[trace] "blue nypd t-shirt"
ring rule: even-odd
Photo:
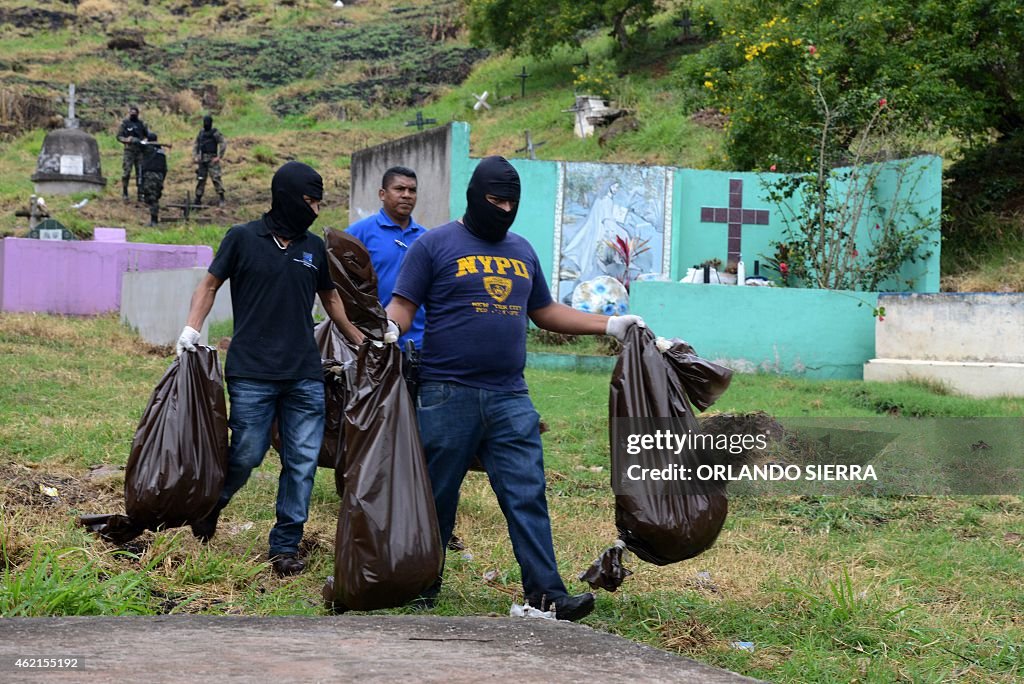
[[[528,312],[552,304],[552,299],[537,256],[531,245],[521,236],[510,232],[502,242],[494,243],[476,238],[460,222],[451,222],[427,232],[410,247],[393,293],[427,309],[422,351],[421,379],[456,382],[478,388],[503,391],[522,391],[528,389],[522,372],[525,365]]]

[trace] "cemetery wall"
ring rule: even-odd
[[[54,241],[7,237],[0,244],[0,310],[7,312],[42,312],[67,315],[86,315],[118,311],[121,303],[122,274],[129,271],[142,271],[188,267],[206,267],[212,262],[213,250],[207,246],[192,246],[90,241]]]
[[[398,165],[409,167],[417,173],[417,205],[413,215],[417,222],[429,228],[442,224],[450,220],[449,201],[451,183],[449,169],[452,164],[452,125],[427,130],[422,133],[408,136],[353,153],[351,161],[351,181],[349,211],[349,224],[373,214],[380,209],[379,191],[384,172],[390,167]]]
[[[150,344],[170,345],[176,342],[187,319],[193,292],[208,270],[203,267],[127,272],[123,274],[120,316],[122,322],[137,331],[141,338]],[[200,342],[207,345],[209,325],[233,318],[230,291],[230,281],[218,289],[214,305],[201,330]]]
[[[823,379],[862,379],[864,362],[875,356],[875,319],[872,314],[879,295],[870,293],[790,288],[745,287],[661,282],[636,282],[631,288],[631,311],[642,316],[656,334],[668,338],[677,337],[688,341],[702,357],[718,360],[738,371],[794,374]]]
[[[716,258],[727,264],[729,253],[729,224],[737,217],[740,221],[739,247],[749,276],[753,274],[753,262],[775,254],[771,242],[784,240],[785,211],[769,202],[767,185],[780,178],[781,174],[726,172],[665,167],[579,162],[512,160],[522,178],[522,200],[513,231],[529,239],[539,255],[553,292],[558,290],[559,280],[575,231],[581,231],[596,210],[602,191],[618,179],[619,185],[612,193],[613,211],[621,212],[602,220],[607,227],[613,218],[621,227],[617,234],[648,240],[645,268],[678,282],[692,265]],[[904,217],[937,217],[941,207],[941,158],[929,154],[885,164],[878,174],[875,196],[866,204],[857,227],[857,250],[867,255],[875,224],[884,224],[883,210],[897,193],[912,197],[902,208]],[[465,188],[479,159],[470,158],[469,125],[457,122],[451,125],[450,216],[459,217],[465,210]],[[939,290],[940,233],[937,221],[920,253],[931,252],[928,257],[903,267],[899,283],[887,283],[884,289],[935,292]],[[731,208],[741,210],[737,215],[721,214]],[[572,282],[565,281],[561,289],[563,295]],[[907,168],[901,178],[898,168]]]
[[[864,379],[878,381],[899,381],[915,379],[937,382],[959,393],[977,397],[1024,396],[1024,294],[1018,293],[944,293],[926,294],[880,295],[878,302],[886,308],[885,321],[876,327],[876,356],[864,366]]]
[[[881,358],[935,360],[994,361],[1024,363],[1024,293],[942,293],[938,294],[882,294],[878,303],[886,309],[884,326],[879,326],[876,341],[876,355]]]

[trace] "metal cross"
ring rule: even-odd
[[[534,160],[536,159],[535,152],[535,148],[546,143],[544,142],[533,142],[530,131],[526,129],[525,134],[526,145],[522,148],[518,148],[515,152],[527,152],[529,159]]]
[[[406,122],[405,126],[416,126],[419,131],[423,130],[424,126],[437,123],[436,119],[432,118],[424,118],[421,111],[417,111],[415,120]]]
[[[683,29],[683,36],[688,39],[691,35],[691,28],[693,24],[691,19],[689,10],[684,10],[682,14],[682,18],[674,21],[673,24]]]
[[[516,75],[515,77],[521,79],[521,97],[525,98],[525,87],[526,79],[531,75],[527,73],[525,65],[524,67],[523,65],[521,73]]]
[[[476,95],[475,93],[471,93],[477,101],[473,106],[474,111],[479,111],[483,109],[491,110],[491,107],[486,101],[489,95],[489,92],[485,90],[481,95]]]
[[[761,209],[746,209],[742,207],[743,179],[729,179],[729,202],[728,207],[701,207],[700,221],[706,223],[724,223],[728,225],[728,241],[727,264],[734,265],[740,260],[741,252],[742,225],[769,225],[769,211]]]

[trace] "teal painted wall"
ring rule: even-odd
[[[743,180],[743,208],[769,210],[769,225],[743,225],[741,253],[749,276],[753,271],[753,262],[774,254],[773,242],[782,240],[786,224],[784,218],[787,212],[768,200],[765,184],[781,178],[781,174],[763,173],[723,172],[687,169],[677,169],[673,190],[673,265],[670,277],[675,281],[685,277],[687,268],[716,257],[725,263],[728,249],[726,224],[701,222],[701,207],[728,207],[730,179]],[[914,216],[937,218],[941,209],[942,159],[933,155],[923,155],[915,158],[888,163],[879,171],[876,184],[877,207],[888,207],[897,195],[909,199],[902,215],[904,225]],[[928,238],[930,244],[922,247],[918,253],[932,252],[926,260],[905,264],[900,275],[900,282],[887,282],[884,289],[896,291],[939,292],[940,229],[937,220]],[[875,224],[884,224],[884,215],[880,209],[866,206],[857,227],[857,250],[866,255],[870,251]],[[907,167],[901,178],[900,165]],[[791,206],[797,206],[799,198],[795,198]],[[911,288],[906,285],[907,280],[914,282]]]
[[[891,164],[881,171],[877,180],[879,205],[884,207],[890,204],[895,195],[913,198],[908,209],[922,218],[933,217],[936,226],[929,239],[931,243],[918,250],[919,256],[931,251],[930,257],[913,264],[904,264],[899,277],[903,281],[913,281],[913,287],[908,288],[905,284],[890,283],[888,289],[895,291],[910,291],[922,293],[936,293],[940,291],[940,259],[941,239],[939,218],[941,211],[942,159],[934,155],[923,155]],[[862,228],[863,234],[869,234],[874,230],[873,226],[883,217],[880,212],[868,217]],[[900,162],[908,167],[901,180],[896,166]]]
[[[714,257],[726,261],[728,246],[726,224],[701,222],[701,207],[729,207],[729,180],[743,180],[743,208],[768,210],[769,225],[743,225],[741,249],[748,275],[753,275],[754,261],[775,253],[771,242],[782,240],[785,227],[784,211],[770,202],[764,184],[783,176],[779,174],[676,169],[672,173],[671,211],[672,223],[670,277],[675,282],[686,275],[687,268]],[[566,162],[537,161],[510,159],[522,178],[522,201],[513,231],[527,237],[537,252],[549,283],[554,279],[554,228],[561,217],[557,215],[559,187]],[[888,164],[877,177],[877,198],[879,206],[887,206],[894,195],[913,196],[911,209],[920,217],[937,216],[941,208],[942,167],[940,158],[933,155],[921,156]],[[450,205],[452,218],[459,218],[465,210],[465,189],[479,159],[470,158],[470,129],[468,123],[452,123]],[[939,292],[940,233],[937,222],[928,244],[919,251],[932,253],[927,260],[905,265],[901,273],[901,281],[913,281],[912,288],[900,283],[888,283],[886,289],[894,291]],[[868,254],[874,224],[884,222],[877,210],[865,210],[858,227],[857,249],[863,254]],[[909,169],[901,182],[896,168],[903,163]]]
[[[745,287],[654,282],[636,282],[631,288],[631,311],[642,316],[650,328],[659,336],[682,338],[693,345],[698,354],[708,359],[722,359],[731,367],[744,372],[763,371],[805,375],[814,378],[863,379],[863,363],[874,357],[876,321],[872,314],[879,295],[870,293],[787,288]]]
[[[467,123],[455,122],[452,125],[451,147],[450,218],[453,220],[461,217],[466,207],[466,190],[471,175],[479,160],[470,158],[470,128]]]
[[[773,254],[770,244],[773,240],[778,240],[784,227],[779,214],[768,200],[761,179],[775,174],[766,174],[677,169],[673,189],[673,265],[670,277],[677,281],[685,276],[688,268],[710,259],[720,259],[724,265],[727,260],[727,225],[720,223],[701,223],[701,207],[716,207],[725,208],[729,206],[729,181],[736,178],[743,181],[742,208],[769,210],[769,226],[745,225],[742,230],[742,244],[741,253],[749,275],[753,275],[754,261],[760,259],[760,254]]]
[[[556,217],[557,189],[559,184],[560,165],[552,162],[517,159],[512,159],[511,162],[520,175],[521,185],[521,200],[515,222],[511,230],[527,239],[537,252],[547,283],[551,283],[554,258],[554,228]]]

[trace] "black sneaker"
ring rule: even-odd
[[[216,532],[219,517],[221,509],[218,505],[214,510],[201,520],[191,523],[191,529],[194,536],[204,543],[208,543],[212,539]]]
[[[291,553],[289,554],[279,554],[271,557],[272,568],[275,574],[282,577],[300,574],[305,570],[305,562],[297,558],[296,554]]]
[[[589,591],[575,596],[568,596],[552,601],[538,601],[535,606],[544,611],[554,611],[556,619],[575,622],[589,615],[593,610],[595,602],[595,595]],[[534,605],[532,599],[529,604]]]

